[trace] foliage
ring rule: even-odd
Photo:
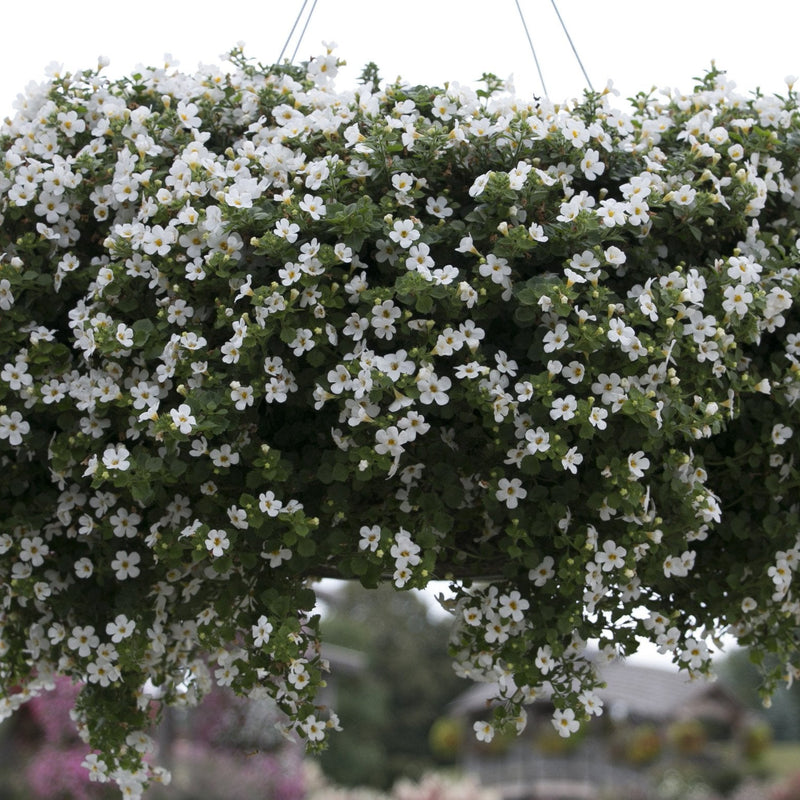
[[[763,704],[759,695],[760,676],[758,668],[754,662],[762,659],[758,654],[754,660],[748,650],[735,650],[720,662],[718,669],[720,675],[740,699],[752,708],[768,723],[777,741],[800,741],[800,688],[795,682],[780,694],[778,702]]]
[[[401,778],[418,778],[443,763],[452,762],[452,754],[439,763],[432,756],[430,737],[432,727],[447,705],[463,688],[463,683],[453,673],[446,645],[450,626],[445,620],[430,620],[424,602],[410,592],[398,593],[387,585],[367,592],[356,584],[342,586],[331,599],[331,611],[323,616],[321,630],[323,641],[356,649],[365,656],[364,669],[353,675],[335,674],[335,703],[343,729],[320,756],[320,763],[331,780],[342,786],[369,785],[387,789]]]
[[[405,588],[450,579],[457,594],[451,645],[459,675],[497,683],[502,704],[478,729],[484,741],[502,726],[525,727],[524,706],[549,684],[558,732],[569,735],[595,706],[596,672],[584,655],[585,642],[599,638],[605,657],[623,656],[648,637],[692,674],[707,672],[716,634],[726,630],[775,661],[765,674],[765,692],[795,670],[798,605],[792,586],[798,562],[797,452],[799,135],[797,95],[743,97],[714,69],[687,96],[638,97],[632,114],[613,110],[607,91],[566,107],[505,97],[490,77],[485,91],[366,82],[355,91],[333,90],[337,59],[329,53],[300,66],[256,66],[234,51],[232,72],[152,69],[112,82],[95,70],[55,76],[19,102],[17,115],[0,129],[0,464],[5,475],[0,490],[0,716],[51,686],[57,672],[86,682],[76,706],[81,733],[103,756],[89,764],[96,779],[112,778],[132,797],[159,771],[143,766],[152,714],[165,704],[195,704],[215,682],[252,697],[273,696],[313,748],[338,721],[314,703],[324,672],[310,580],[330,575]]]

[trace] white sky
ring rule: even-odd
[[[241,40],[249,54],[265,63],[276,60],[303,0],[260,0],[253,2],[146,0],[114,4],[104,0],[36,0],[32,2],[5,2],[2,17],[5,42],[0,51],[0,117],[10,113],[14,97],[31,80],[43,80],[45,65],[56,60],[69,70],[92,66],[100,55],[111,57],[110,75],[125,74],[137,65],[162,65],[164,53],[171,53],[184,70],[193,71],[199,63],[219,63],[219,56]],[[800,50],[796,44],[800,21],[800,4],[794,0],[674,0],[662,3],[651,0],[558,0],[558,8],[595,88],[602,88],[610,77],[625,97],[652,86],[691,89],[692,77],[702,73],[713,58],[735,80],[740,89],[782,92],[786,74],[800,74]],[[339,88],[349,86],[367,61],[376,61],[383,77],[401,76],[416,83],[473,82],[486,70],[504,78],[513,72],[519,94],[543,93],[514,0],[319,0],[298,53],[298,60],[320,52],[322,40],[338,42],[337,54],[348,61],[351,78],[337,81]],[[551,99],[558,101],[580,94],[585,83],[550,0],[520,0]]]
[[[255,2],[144,0],[114,5],[105,0],[36,0],[32,3],[6,1],[1,17],[6,40],[0,51],[0,118],[11,113],[14,99],[30,80],[43,81],[46,66],[55,60],[69,71],[93,66],[98,56],[109,56],[111,77],[129,73],[138,65],[161,66],[168,52],[183,70],[192,71],[200,64],[219,64],[222,55],[242,41],[248,54],[265,64],[276,60],[302,5],[302,0],[259,0]],[[785,91],[784,77],[800,73],[800,48],[796,45],[800,23],[800,2],[789,0],[671,0],[667,3],[650,0],[558,0],[558,8],[595,89],[601,89],[611,78],[624,98],[651,87],[675,87],[688,91],[714,58],[744,92],[760,87],[770,93]],[[484,71],[506,78],[513,73],[518,94],[544,93],[514,0],[318,0],[298,53],[298,60],[323,52],[322,41],[338,43],[336,53],[350,64],[337,80],[339,88],[351,87],[365,62],[376,61],[384,78],[402,77],[414,83],[475,82]],[[555,101],[580,95],[586,84],[550,0],[519,0],[550,97]],[[291,54],[311,5],[311,0],[286,53]]]

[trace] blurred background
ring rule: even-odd
[[[602,693],[606,711],[569,739],[559,737],[549,721],[553,710],[546,698],[529,707],[529,724],[523,736],[497,737],[489,744],[475,741],[472,722],[488,715],[486,686],[474,686],[455,677],[447,651],[449,620],[421,595],[387,588],[367,591],[351,584],[326,585],[321,591],[325,653],[333,668],[323,701],[336,707],[344,730],[330,736],[330,746],[320,757],[308,758],[299,743],[286,741],[275,728],[281,717],[271,702],[246,702],[218,688],[196,709],[170,709],[158,729],[154,761],[173,770],[172,784],[147,790],[147,800],[535,800],[800,800],[800,687],[780,692],[768,709],[759,703],[757,674],[745,650],[735,651],[718,663],[719,681],[687,683],[670,665],[638,660],[603,667],[607,687]],[[109,785],[90,783],[81,763],[88,752],[75,735],[69,712],[79,687],[61,681],[54,692],[34,700],[0,727],[0,798],[7,800],[87,800],[119,797]]]

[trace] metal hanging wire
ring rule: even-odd
[[[583,74],[590,91],[594,92],[594,89],[581,59],[574,44],[566,26],[557,7],[556,0],[550,0],[555,11],[560,23]]]
[[[544,96],[548,95],[544,79],[538,59],[525,19],[519,0],[515,0],[515,3],[520,16],[525,33],[532,53],[542,87]]]
[[[519,0],[514,1],[521,20],[523,27],[535,64],[544,95],[548,95],[546,85],[541,67],[525,17]],[[551,0],[551,3],[589,88],[593,92],[594,88],[570,34],[557,6],[556,0]],[[302,4],[282,48],[276,63],[281,62],[297,27],[304,13],[309,0],[303,0]],[[317,5],[318,0],[313,0],[312,4],[304,23],[290,59],[290,63],[294,62],[309,24]]]
[[[579,65],[590,91],[594,92],[593,86],[568,30],[556,4],[556,0],[551,0],[551,3],[569,43],[573,53]],[[531,36],[519,0],[514,0],[531,50],[545,97],[548,95],[543,75]]]
[[[291,58],[291,63],[293,63],[297,55],[299,48],[317,4],[317,0],[313,0],[312,6],[306,19],[302,30],[299,37]]]
[[[278,58],[275,64],[280,64],[298,25],[303,16],[308,0],[303,0],[301,7],[285,41]],[[290,64],[294,62],[311,18],[315,10],[318,0],[313,0],[311,8],[306,18],[290,60]]]

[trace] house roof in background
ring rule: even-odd
[[[732,706],[741,706],[732,693],[718,682],[689,679],[686,674],[678,671],[629,664],[621,660],[599,666],[600,677],[607,685],[597,691],[609,714],[622,717],[631,716],[655,720],[666,720],[684,716],[687,712],[699,710],[709,700]],[[497,698],[497,683],[477,684],[455,699],[448,709],[450,714],[460,716],[484,712]]]

